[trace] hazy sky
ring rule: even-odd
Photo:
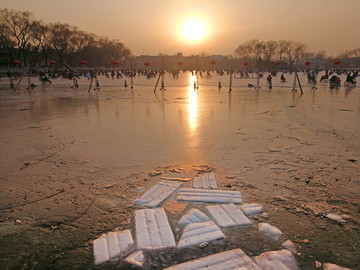
[[[174,54],[181,51],[184,55],[196,54],[203,52],[210,54],[232,54],[239,44],[252,39],[257,39],[265,41],[282,39],[300,41],[306,44],[309,50],[314,52],[325,50],[329,56],[338,54],[346,50],[360,47],[360,0],[210,0],[80,0],[0,0],[0,8],[31,11],[35,17],[47,23],[60,22],[76,26],[81,30],[121,41],[136,55],[143,54],[158,55],[159,53]],[[206,17],[210,25],[210,36],[202,42],[197,44],[188,44],[179,39],[176,33],[176,23],[184,16],[190,13],[196,13]]]

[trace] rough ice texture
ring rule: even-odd
[[[259,230],[264,233],[270,236],[275,239],[279,239],[281,237],[282,233],[278,228],[274,226],[267,223],[259,223]]]
[[[324,270],[351,270],[351,269],[344,267],[339,266],[335,264],[329,263],[324,263]]]
[[[219,228],[214,222],[210,220],[210,221],[198,223],[194,223],[186,225],[183,231],[183,233],[178,243],[178,248],[181,248],[198,244],[208,241],[216,240],[217,239],[224,238],[225,236],[221,230]]]
[[[200,175],[199,177],[193,180],[193,188],[213,189],[218,189],[218,187],[215,175],[216,174],[212,173],[210,174]]]
[[[185,225],[193,223],[203,222],[209,220],[208,216],[204,214],[204,213],[197,209],[194,208],[190,210],[186,215],[182,216],[178,222],[181,225]]]
[[[250,203],[252,204],[245,204],[238,206],[243,213],[248,216],[255,215],[262,212],[263,210],[263,209],[262,205],[254,203]]]
[[[253,223],[241,212],[241,211],[238,207],[231,203],[232,204],[224,204],[208,206],[206,207],[212,217],[218,225],[224,228],[237,225],[249,225]]]
[[[299,269],[295,258],[293,254],[289,251],[284,249],[285,250],[273,251],[265,252],[258,256],[254,258],[256,263],[260,266],[261,269],[266,270],[295,270]]]
[[[183,183],[178,181],[167,181],[163,180],[144,193],[144,194],[135,200],[134,203],[140,205],[150,207],[156,207],[158,206],[180,187],[184,184]]]
[[[135,211],[135,215],[136,237],[138,250],[159,250],[167,248],[175,247],[176,245],[173,233],[169,224],[167,216],[165,212],[164,208],[156,208],[154,209],[143,209]]]
[[[166,270],[192,270],[209,269],[213,270],[217,269],[220,270],[243,269],[260,270],[260,269],[253,260],[249,257],[240,249],[233,249],[235,250],[226,251],[187,262],[166,268]]]
[[[144,263],[145,259],[144,255],[142,251],[138,251],[129,255],[125,260],[125,261],[129,263],[137,266],[141,268],[142,268]]]
[[[242,203],[242,197],[240,192],[238,191],[211,190],[205,189],[204,189],[181,188],[178,193],[177,196],[177,200],[186,201],[206,202],[229,203]]]
[[[135,246],[130,230],[111,232],[103,235],[94,241],[93,246],[95,265],[97,265],[116,258],[121,258],[126,256],[134,250]]]
[[[293,242],[289,240],[286,240],[283,244],[282,242],[282,247],[283,247],[288,250],[292,252],[294,254],[298,253],[297,252],[296,248]]]

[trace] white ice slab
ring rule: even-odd
[[[254,258],[259,267],[264,270],[282,269],[291,270],[295,270],[299,269],[295,258],[293,254],[288,250],[283,249],[285,250],[273,251],[265,252],[258,256]]]
[[[210,173],[210,174],[201,175],[197,178],[193,180],[193,188],[213,189],[218,189],[218,187],[215,175],[214,173]]]
[[[192,270],[209,269],[213,270],[215,269],[222,270],[243,269],[260,270],[260,269],[253,260],[249,257],[240,249],[233,249],[235,250],[226,251],[187,262],[181,264],[175,265],[165,269],[166,270]]]
[[[149,207],[156,207],[158,206],[180,187],[184,184],[183,183],[178,181],[168,181],[162,180],[164,181],[161,181],[156,185],[147,191],[141,196],[134,201],[134,204],[136,204]]]
[[[281,237],[282,233],[278,228],[274,226],[267,223],[259,223],[259,230],[264,233],[270,236],[275,239],[279,239]]]
[[[126,256],[134,250],[135,246],[130,230],[121,231],[111,232],[103,235],[95,240],[93,244],[94,257],[95,261],[95,265],[97,265],[116,258],[121,258]]]
[[[243,204],[239,206],[238,206],[243,213],[248,216],[255,215],[262,212],[263,210],[263,209],[262,205],[254,203],[250,203],[252,204]]]
[[[178,248],[180,248],[194,245],[202,243],[208,241],[216,240],[217,239],[224,238],[225,236],[220,229],[212,220],[204,222],[198,223],[194,223],[186,225],[183,231],[183,233],[178,243]]]
[[[209,217],[199,210],[194,208],[190,210],[186,215],[182,216],[178,222],[181,225],[187,225],[187,224],[203,222],[209,220]]]
[[[137,251],[128,256],[125,260],[126,261],[129,263],[139,267],[142,268],[145,261],[145,259],[144,255],[142,251]]]
[[[182,188],[178,192],[177,196],[177,200],[187,201],[206,202],[229,203],[242,203],[242,197],[240,192],[238,191],[215,190],[202,189]]]
[[[224,204],[208,206],[206,207],[212,217],[218,225],[224,228],[237,225],[249,225],[253,223],[241,212],[241,211],[237,206],[231,203],[232,204]]]
[[[335,264],[329,263],[324,263],[324,270],[351,270],[351,269],[344,267],[339,266]]]
[[[167,216],[165,212],[164,208],[156,208],[154,209],[143,209],[135,211],[135,215],[136,237],[138,250],[158,250],[168,248],[175,247],[176,245],[173,233],[169,224]]]

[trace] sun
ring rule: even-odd
[[[177,36],[182,40],[187,43],[199,43],[203,41],[209,36],[211,31],[211,27],[209,21],[203,15],[195,14],[189,14],[181,18],[177,24]]]

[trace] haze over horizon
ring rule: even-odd
[[[290,40],[299,41],[307,45],[307,50],[311,52],[325,51],[328,56],[335,56],[348,50],[360,47],[359,11],[360,7],[360,0],[339,1],[335,0],[320,0],[316,1],[308,0],[296,1],[278,0],[267,1],[255,0],[224,0],[220,2],[215,0],[182,1],[146,0],[129,1],[107,0],[102,1],[88,0],[79,0],[75,1],[65,0],[60,1],[50,0],[0,0],[0,8],[14,9],[20,11],[30,11],[36,19],[42,20],[46,23],[65,23],[77,27],[81,30],[101,36],[106,36],[112,39],[117,39],[129,48],[134,55],[146,54],[150,55],[182,53],[188,55],[201,53],[226,55],[233,54],[236,48],[245,41],[256,39],[263,41],[274,40]],[[177,30],[181,21],[187,16],[192,15],[200,16],[206,22],[199,31],[203,31],[201,38],[195,40],[194,35],[200,35],[198,32],[191,37],[180,34],[181,30]]]

